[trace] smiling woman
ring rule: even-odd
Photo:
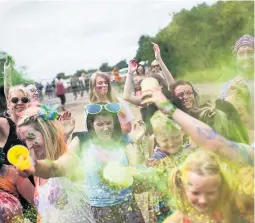
[[[22,143],[21,141],[17,139],[16,132],[16,123],[19,117],[24,110],[29,106],[30,100],[29,94],[25,87],[20,85],[19,86],[11,87],[9,91],[9,94],[7,98],[7,102],[8,112],[5,112],[1,115],[0,120],[0,130],[2,134],[0,134],[0,146],[3,150],[6,155],[11,146],[19,144],[23,144]]]
[[[24,143],[20,140],[18,138],[16,132],[16,124],[18,119],[24,110],[29,106],[30,102],[30,100],[29,93],[25,87],[21,85],[17,85],[17,86],[12,87],[9,89],[9,93],[7,98],[7,102],[8,112],[6,111],[0,115],[0,150],[2,150],[6,157],[9,150],[12,146],[17,145],[23,145]],[[29,210],[32,207],[28,206],[28,205],[27,201],[26,203],[20,195],[19,198],[23,206],[23,211],[25,211],[25,213],[34,212]],[[6,158],[5,160],[5,164],[10,164],[7,160]],[[33,178],[30,178],[30,181],[33,182]],[[35,215],[35,210],[34,213]]]
[[[117,103],[101,103],[99,104],[91,104],[86,107],[87,117],[88,134],[90,135],[90,140],[85,144],[81,146],[82,150],[82,154],[85,173],[85,177],[84,182],[86,186],[88,198],[88,202],[91,206],[94,218],[96,222],[110,222],[143,223],[144,221],[143,217],[135,201],[132,196],[132,189],[129,184],[119,188],[114,188],[111,182],[106,181],[103,176],[104,168],[112,163],[116,163],[117,168],[121,166],[124,167],[128,167],[129,163],[126,152],[126,148],[123,135],[122,135],[120,123],[118,117],[118,113],[120,110],[120,105]]]

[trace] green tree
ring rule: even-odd
[[[25,66],[21,66],[19,67],[15,65],[13,69],[12,78],[12,85],[16,85],[21,84],[27,85],[34,82],[31,78],[26,77],[26,68]],[[8,53],[0,51],[0,86],[3,85],[4,81],[4,64],[8,55]]]
[[[154,56],[152,48],[151,41],[158,43],[160,47],[163,60],[172,73],[178,77],[188,75],[191,73],[199,71],[208,71],[204,77],[198,76],[197,80],[205,79],[210,80],[217,80],[221,78],[220,73],[216,75],[209,74],[212,70],[214,72],[222,70],[225,67],[233,67],[228,71],[233,72],[234,65],[232,50],[236,40],[245,34],[249,34],[253,35],[254,31],[254,2],[250,1],[230,1],[226,2],[220,1],[210,6],[204,3],[192,8],[191,10],[183,10],[174,14],[171,23],[161,30],[153,37],[142,35],[139,40],[138,44],[139,46],[136,55],[137,60],[153,60]]]
[[[100,66],[99,70],[102,72],[107,72],[112,71],[113,68],[108,65],[108,63],[104,63]]]
[[[61,79],[67,79],[67,76],[66,78],[65,73],[61,72],[60,74],[59,72],[56,76],[56,78]]]
[[[127,60],[121,60],[121,61],[117,63],[114,67],[116,67],[120,69],[128,67],[128,65],[126,61]]]

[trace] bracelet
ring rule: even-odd
[[[176,107],[168,101],[164,102],[161,103],[161,104],[163,107],[162,112],[170,118],[172,118],[173,115],[176,110]]]

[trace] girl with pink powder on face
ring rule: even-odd
[[[118,115],[121,126],[122,131],[124,134],[128,134],[131,130],[131,122],[134,118],[134,117],[131,110],[127,104],[121,99],[116,97],[112,89],[109,76],[106,74],[97,72],[91,76],[89,85],[90,93],[89,91],[90,99],[90,103],[109,102],[113,102],[120,103],[121,105],[121,111],[119,115]]]

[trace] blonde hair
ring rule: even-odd
[[[30,96],[29,92],[25,86],[21,85],[16,85],[12,87],[10,87],[8,94],[8,100],[10,99],[12,94],[14,93],[21,92],[25,95],[23,96],[30,98]]]
[[[98,96],[95,88],[96,84],[96,78],[99,77],[103,78],[107,81],[108,85],[108,88],[107,97],[110,102],[118,102],[118,101],[114,93],[112,88],[110,79],[108,75],[100,72],[95,72],[91,77],[89,83],[89,87],[90,103],[94,103],[99,102],[99,98]]]
[[[46,120],[38,114],[41,108],[37,107],[31,107],[27,109],[26,109],[18,121],[18,127],[25,126],[31,124],[35,127],[34,128],[42,134],[44,140],[45,148],[46,159],[52,160],[56,160],[67,151],[67,147],[64,140],[64,136],[62,126],[61,126],[59,121],[57,120]]]
[[[154,133],[159,133],[159,134],[166,131],[171,132],[172,128],[174,128],[180,131],[181,129],[181,127],[176,123],[174,121],[170,119],[160,111],[156,111],[153,116],[152,116],[150,120],[153,130]]]
[[[170,205],[184,214],[188,216],[195,216],[197,212],[195,210],[189,202],[186,195],[185,190],[185,184],[187,184],[187,172],[192,172],[202,176],[209,176],[220,175],[222,179],[219,198],[216,205],[217,211],[219,210],[222,211],[224,218],[228,222],[230,222],[231,216],[230,207],[232,199],[230,199],[230,190],[228,184],[227,184],[221,171],[221,169],[217,159],[214,154],[210,153],[200,150],[189,155],[180,169],[178,168],[174,169],[171,174],[169,183],[172,200],[171,199]]]

